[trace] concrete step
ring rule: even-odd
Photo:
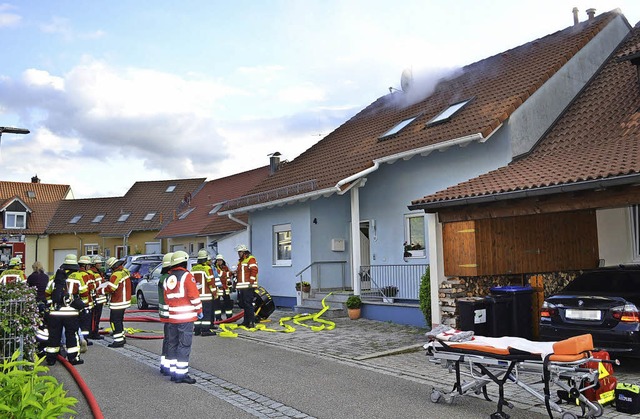
[[[345,303],[347,299],[351,294],[343,292],[337,292],[327,296],[328,293],[313,292],[310,297],[303,299],[302,304],[294,306],[293,311],[298,314],[305,313],[312,313],[317,312],[323,309],[322,300],[325,297],[325,304],[329,306],[329,308],[323,315],[324,318],[339,318],[348,316]]]

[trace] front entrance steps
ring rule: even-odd
[[[347,317],[347,311],[345,303],[348,297],[354,293],[346,291],[335,291],[327,297],[328,292],[312,291],[309,297],[303,298],[301,304],[293,306],[293,311],[298,314],[307,313],[311,314],[319,311],[323,309],[322,303],[322,299],[326,297],[325,304],[329,306],[329,309],[321,316],[326,319]]]

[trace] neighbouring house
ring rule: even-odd
[[[234,265],[237,259],[236,246],[248,242],[248,218],[246,214],[237,214],[237,216],[221,216],[218,212],[227,201],[240,197],[269,175],[269,165],[256,169],[209,181],[192,197],[189,207],[190,211],[186,211],[180,216],[173,219],[157,234],[156,239],[167,240],[167,251],[185,250],[192,256],[196,256],[198,251],[203,248],[207,250],[213,258],[220,253],[225,257],[228,264]]]
[[[580,270],[640,261],[640,25],[638,23],[611,55],[603,66],[552,127],[530,151],[494,170],[413,201],[410,209],[428,212],[434,240],[439,245],[430,247],[433,323],[455,323],[455,298],[470,295],[484,295],[489,287],[502,283],[532,284],[539,289],[534,305],[567,284]]]
[[[31,267],[36,260],[41,261],[45,267],[49,262],[49,237],[46,233],[46,228],[62,201],[73,199],[73,193],[69,185],[49,184],[41,183],[36,174],[29,183],[25,182],[18,182],[0,181],[0,212],[2,220],[2,227],[0,231],[0,262],[7,263],[11,257],[17,256],[21,258],[25,266],[27,275],[31,273]]]
[[[168,246],[155,237],[166,224],[190,211],[192,198],[204,184],[206,178],[194,178],[157,181],[145,181],[137,182],[121,197],[94,198],[67,200],[60,203],[46,230],[49,237],[49,265],[45,267],[50,271],[60,266],[66,254],[114,256],[119,258],[132,254],[156,254],[164,253]]]
[[[403,312],[390,310],[391,305],[375,299],[367,300],[363,308],[363,317],[423,325],[425,320],[418,308],[420,278],[438,256],[436,225],[420,208],[406,208],[415,197],[435,192],[506,165],[529,152],[596,73],[631,28],[619,10],[614,10],[515,48],[466,66],[426,89],[406,72],[402,82],[403,90],[390,93],[378,99],[292,161],[275,166],[277,170],[241,198],[227,203],[219,213],[224,215],[249,212],[250,245],[260,267],[259,280],[279,306],[297,305],[294,283],[302,280],[310,282],[313,290],[350,290],[357,295],[375,295],[390,286],[395,290],[396,306],[409,309]]]

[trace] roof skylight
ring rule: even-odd
[[[176,185],[170,185],[166,188],[165,192],[169,193],[174,191],[176,187]]]
[[[392,136],[396,134],[416,119],[416,117],[412,117],[404,120],[399,123],[379,137],[379,139],[383,139]]]
[[[92,221],[92,223],[98,223],[102,221],[105,215],[106,214],[97,214]]]
[[[30,198],[35,198],[36,194],[35,191],[33,191],[29,190],[28,192],[27,190],[27,197]]]
[[[142,219],[145,221],[149,221],[153,219],[153,218],[156,214],[156,212],[150,212]]]
[[[71,224],[76,224],[82,217],[82,215],[76,215],[68,222]]]
[[[122,214],[121,214],[117,221],[119,222],[123,222],[127,220],[129,218],[130,214],[131,213],[124,213]]]
[[[222,203],[218,203],[220,204],[215,204],[211,210],[210,210],[208,214],[211,215],[212,215],[218,212],[223,205]]]
[[[177,218],[180,220],[182,220],[186,218],[195,208],[191,208],[180,214],[181,215]]]
[[[449,119],[456,113],[461,109],[468,103],[472,100],[470,99],[451,105],[446,109],[437,115],[428,122],[427,126],[435,125],[435,124],[447,121]]]

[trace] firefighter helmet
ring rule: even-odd
[[[104,262],[103,258],[99,255],[94,255],[92,259],[92,264],[102,264]]]
[[[247,246],[243,244],[239,245],[236,249],[238,252],[248,252],[249,250]]]
[[[171,266],[175,266],[185,262],[187,261],[189,257],[187,253],[181,250],[179,251],[174,252],[171,258]]]
[[[113,267],[116,263],[118,260],[118,259],[114,257],[110,257],[106,262],[106,266],[108,269]]]
[[[16,257],[12,258],[11,258],[8,265],[9,267],[16,266],[20,265],[21,261],[20,258]]]
[[[163,268],[170,267],[173,253],[166,253],[163,257],[162,262],[162,266]]]
[[[85,255],[82,255],[78,260],[78,264],[82,264],[86,265],[91,264],[91,260],[89,256]]]
[[[197,257],[198,261],[205,260],[205,261],[210,260],[210,256],[206,249],[202,249],[198,251]]]
[[[222,254],[217,254],[215,258],[217,260],[224,260],[224,258]]]

